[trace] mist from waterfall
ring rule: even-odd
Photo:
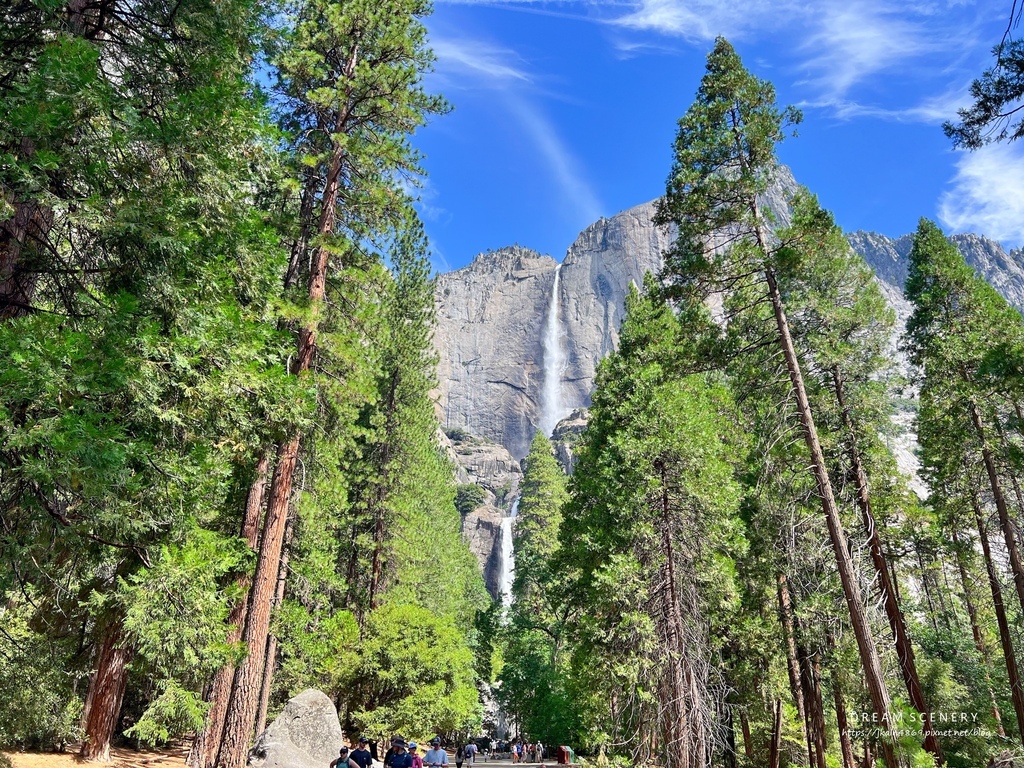
[[[550,437],[557,424],[564,416],[561,379],[565,364],[561,341],[560,303],[559,298],[560,273],[561,263],[555,269],[552,293],[549,303],[545,326],[543,343],[544,359],[544,379],[540,428],[545,435]]]
[[[511,590],[514,577],[513,523],[518,513],[519,499],[517,498],[513,503],[509,515],[501,519],[501,564],[499,572],[499,592],[503,605],[507,607],[511,604],[512,600]]]

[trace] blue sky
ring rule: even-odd
[[[977,231],[1015,247],[1024,244],[1024,144],[996,145],[974,153],[954,152],[940,125],[969,101],[968,86],[992,61],[990,51],[1006,29],[1010,1],[926,0],[887,3],[882,0],[593,0],[589,2],[501,1],[441,2],[427,22],[438,63],[427,84],[450,100],[454,111],[434,120],[414,137],[427,173],[420,207],[440,271],[464,266],[480,251],[518,243],[561,258],[580,230],[592,221],[661,195],[670,164],[675,124],[693,98],[715,35],[727,35],[751,70],[775,84],[781,104],[796,104],[805,112],[799,135],[780,146],[780,157],[848,230],[867,229],[895,236],[914,230],[919,216],[934,218],[949,231]]]

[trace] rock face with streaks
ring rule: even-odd
[[[436,287],[437,325],[435,344],[439,357],[437,393],[443,428],[463,430],[505,446],[517,460],[525,456],[542,414],[545,369],[543,337],[555,279],[556,260],[516,246],[478,255],[469,266],[440,276]],[[557,300],[560,337],[565,361],[560,378],[564,418],[577,408],[589,406],[596,366],[617,345],[626,294],[631,283],[642,284],[646,272],[658,273],[673,233],[652,223],[656,200],[629,209],[588,226],[569,248],[561,266]],[[787,199],[796,191],[796,183],[785,168],[764,201],[779,223],[788,221]]]
[[[438,355],[438,396],[442,425],[446,430],[461,429],[504,446],[517,458],[523,458],[540,415],[543,366],[542,330],[555,272],[555,259],[517,246],[478,255],[468,267],[438,277],[436,292],[437,322],[434,340]]]
[[[501,519],[507,515],[505,511],[489,504],[478,507],[463,517],[462,522],[463,537],[479,562],[485,585],[490,595],[497,600],[499,595],[502,561],[501,534]]]

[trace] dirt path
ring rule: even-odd
[[[106,764],[88,763],[78,758],[76,749],[72,748],[63,753],[3,752],[12,759],[14,768],[83,768],[87,766],[107,766],[111,768],[185,768],[185,760],[188,750],[188,744],[165,749],[137,751],[125,748],[111,748],[111,762]]]

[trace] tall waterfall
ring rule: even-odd
[[[560,273],[561,264],[557,264],[555,271],[552,293],[549,303],[545,327],[543,344],[544,354],[544,379],[542,409],[540,428],[545,435],[550,436],[554,430],[559,420],[564,417],[561,380],[565,362],[561,341],[560,304],[559,297]]]
[[[512,505],[510,514],[501,520],[501,564],[499,574],[499,591],[502,602],[506,607],[510,605],[512,600],[511,590],[514,577],[513,526],[514,521],[518,513],[519,499],[517,498]]]

